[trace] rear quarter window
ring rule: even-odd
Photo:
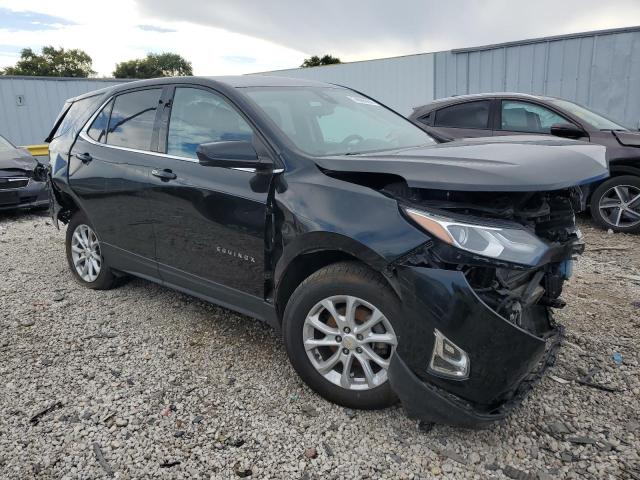
[[[71,135],[74,139],[86,121],[93,113],[98,106],[102,97],[98,95],[75,101],[69,106],[65,106],[67,109],[54,132],[49,136],[48,141],[67,135]]]

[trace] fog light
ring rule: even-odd
[[[460,380],[468,378],[470,365],[468,356],[465,351],[458,347],[448,339],[438,330],[434,329],[435,342],[428,370],[432,373],[436,375]]]

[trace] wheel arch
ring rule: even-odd
[[[640,177],[640,167],[630,166],[632,165],[626,165],[614,164],[610,166],[610,171],[611,175],[609,178],[616,176],[625,175],[632,175]]]
[[[385,269],[389,262],[384,258],[366,246],[348,237],[334,233],[314,232],[301,237],[288,247],[275,268],[274,300],[278,318],[282,320],[287,303],[295,290],[304,280],[317,271],[331,264],[346,261],[356,261],[364,264],[377,273],[398,297],[400,290],[395,279],[385,273]]]
[[[603,183],[615,177],[625,175],[632,175],[640,177],[640,167],[636,167],[631,165],[621,164],[614,164],[609,166],[610,175],[606,178],[593,183],[588,185],[588,191],[587,198],[584,203],[588,206],[591,202],[591,198],[595,190]],[[638,161],[640,162],[640,158]]]

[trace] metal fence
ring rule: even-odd
[[[100,89],[124,81],[113,79],[77,79],[73,78],[0,76],[0,134],[7,138],[15,144],[20,145],[41,144],[49,132],[66,99],[80,95],[89,91]]]
[[[579,102],[600,111],[633,128],[637,128],[640,120],[640,27],[626,28],[519,41],[502,44],[310,68],[275,71],[266,74],[312,79],[345,85],[370,95],[404,114],[410,114],[412,108],[446,96],[494,91],[511,91],[558,96]],[[39,144],[45,138],[64,102],[67,98],[125,81],[113,79],[77,79],[46,77],[0,77],[0,133],[18,145]]]

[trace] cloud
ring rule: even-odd
[[[223,29],[180,20],[164,19],[153,19],[141,11],[133,0],[111,0],[107,5],[97,0],[84,0],[80,9],[77,0],[58,0],[54,2],[38,0],[0,0],[2,7],[16,14],[35,12],[48,17],[58,17],[66,22],[55,30],[10,30],[0,21],[0,45],[10,46],[18,49],[46,45],[68,48],[78,48],[87,52],[93,59],[93,69],[97,71],[99,76],[111,76],[117,62],[144,57],[150,52],[158,53],[167,52],[178,53],[191,62],[196,75],[220,75],[237,74],[285,68],[300,64],[305,54],[295,48],[289,48],[247,35],[227,31]],[[16,56],[0,52],[0,68],[15,64]]]
[[[172,33],[176,32],[176,30],[152,25],[137,25],[138,28],[144,31],[149,31],[163,33]]]
[[[247,73],[298,67],[307,56],[328,53],[349,61],[448,49],[558,34],[640,24],[640,2],[636,0],[619,0],[614,3],[600,0],[540,0],[533,2],[506,0],[451,0],[447,2],[432,0],[324,0],[320,3],[295,0],[214,0],[111,0],[107,3],[96,0],[0,0],[0,57],[0,68],[14,63],[20,48],[30,47],[35,50],[44,45],[85,50],[93,59],[93,68],[101,75],[111,75],[116,63],[126,60],[145,57],[147,53],[174,52],[192,62],[195,75],[221,75]]]
[[[640,3],[636,0],[620,0],[614,3],[600,0],[540,0],[533,2],[506,0],[479,1],[473,0],[405,0],[400,2],[385,0],[324,0],[320,2],[308,2],[297,0],[280,0],[269,2],[261,0],[217,0],[211,3],[199,0],[136,0],[142,13],[160,19],[173,19],[211,26],[259,38],[285,46],[293,46],[309,54],[329,53],[348,60],[358,60],[373,57],[432,51],[572,32],[640,24]]]
[[[256,63],[257,59],[252,57],[235,55],[237,56],[224,55],[224,56],[220,57],[231,63],[244,64],[252,64]]]
[[[66,19],[52,15],[48,15],[31,11],[13,11],[9,9],[0,7],[0,26],[4,29],[15,32],[18,31],[37,31],[58,29],[66,25],[70,25],[74,23]]]

